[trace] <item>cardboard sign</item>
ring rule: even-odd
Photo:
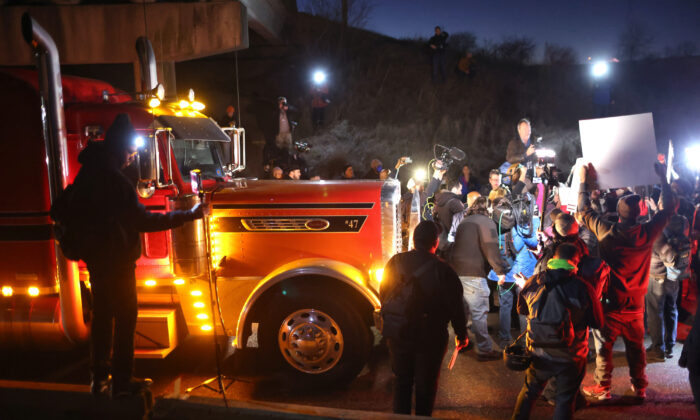
[[[601,189],[618,188],[657,184],[659,180],[654,170],[654,163],[657,159],[657,153],[652,113],[632,115],[579,121],[583,158],[585,162],[592,163],[598,174],[598,184]]]

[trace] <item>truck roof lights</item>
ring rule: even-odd
[[[160,99],[156,98],[151,98],[148,103],[149,107],[152,108],[156,108],[160,105],[161,101]]]
[[[188,98],[189,102],[194,102],[195,98],[195,94],[193,89],[190,88],[188,92]]]
[[[196,111],[201,111],[205,109],[205,105],[202,103],[197,101],[193,101],[192,103],[191,101],[191,107]]]

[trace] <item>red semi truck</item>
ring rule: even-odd
[[[0,204],[0,346],[16,348],[68,348],[89,339],[90,283],[85,264],[66,260],[54,238],[49,211],[52,203],[78,172],[77,154],[91,141],[99,141],[117,114],[128,112],[143,141],[131,175],[143,204],[152,211],[188,208],[199,200],[190,183],[190,170],[199,170],[210,217],[170,231],[142,235],[143,253],[137,264],[139,314],[136,338],[136,357],[164,358],[190,336],[228,336],[237,350],[255,344],[272,359],[309,382],[354,377],[366,362],[373,343],[371,329],[379,304],[377,292],[384,263],[399,249],[401,243],[398,213],[399,185],[394,181],[269,181],[234,178],[245,165],[244,130],[224,130],[200,112],[203,106],[194,100],[163,101],[155,75],[155,61],[148,42],[140,40],[136,47],[142,60],[143,92],[131,96],[104,82],[61,75],[58,54],[51,37],[27,15],[23,19],[23,34],[37,56],[39,71],[0,69],[0,149],[4,160],[0,172],[8,188]],[[215,296],[210,296],[210,273],[215,272]]]

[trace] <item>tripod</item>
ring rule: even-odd
[[[208,281],[209,285],[212,326],[212,335],[215,352],[216,370],[216,376],[210,378],[193,387],[187,388],[185,393],[189,394],[193,391],[200,388],[205,388],[221,394],[225,405],[228,409],[228,404],[226,392],[236,379],[229,378],[222,374],[221,367],[221,350],[218,344],[218,336],[217,331],[215,306],[218,310],[224,335],[226,332],[219,304],[218,294],[217,275],[212,265],[209,216],[205,216],[203,223],[205,236],[206,248]],[[200,202],[204,203],[204,194],[200,192]],[[224,381],[230,381],[225,386]],[[225,256],[221,263],[225,262]],[[210,384],[217,383],[213,386]]]

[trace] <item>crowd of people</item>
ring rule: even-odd
[[[576,409],[593,401],[604,401],[612,398],[613,345],[619,336],[624,342],[630,377],[629,395],[644,402],[649,381],[646,374],[647,361],[659,362],[674,358],[681,290],[686,296],[695,286],[693,280],[698,258],[695,245],[697,192],[683,176],[669,182],[663,163],[655,163],[658,185],[602,191],[597,188],[595,168],[588,164],[576,170],[573,181],[581,184],[575,213],[563,212],[551,166],[538,160],[528,119],[517,123],[517,136],[508,146],[505,166],[489,172],[488,184],[481,188],[465,164],[457,177],[446,176],[447,171],[438,161],[428,182],[410,178],[401,205],[405,250],[388,262],[380,290],[381,303],[395,313],[384,317],[383,333],[389,345],[396,382],[394,406],[396,413],[411,414],[411,384],[415,384],[416,414],[431,415],[437,388],[437,373],[447,348],[447,323],[451,322],[460,352],[471,348],[466,321],[475,343],[474,350],[479,361],[497,360],[518,346],[524,346],[531,359],[513,413],[513,419],[528,418],[536,400],[542,396],[555,406],[554,419],[571,418]],[[696,404],[700,399],[698,329],[692,328],[678,363],[688,369]],[[487,329],[487,314],[497,306],[499,320],[498,339],[495,343]],[[595,362],[595,371],[590,385],[582,386],[588,362]],[[414,328],[397,328],[401,305]],[[455,309],[454,294],[461,290],[463,315]],[[650,337],[651,346],[644,348],[645,333]],[[512,326],[521,334],[513,340]]]

